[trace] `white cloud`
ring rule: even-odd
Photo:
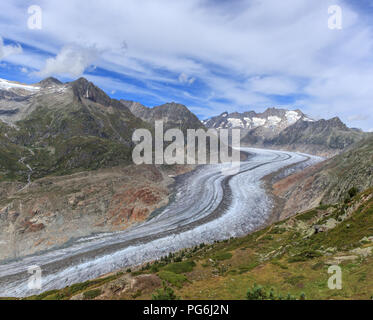
[[[249,80],[250,88],[252,91],[266,94],[270,94],[285,95],[294,93],[298,92],[298,88],[295,82],[285,77],[269,76],[267,77],[256,77]]]
[[[0,60],[1,60],[15,54],[19,54],[22,53],[22,47],[19,45],[4,45],[3,39],[0,35]]]
[[[178,79],[180,83],[185,84],[193,84],[195,80],[195,78],[193,77],[187,77],[189,76],[184,73],[182,73],[180,74]]]
[[[368,115],[360,114],[356,114],[358,115],[353,115],[348,117],[348,120],[352,122],[355,121],[363,121],[367,119],[368,118],[370,117]]]
[[[163,0],[143,0],[140,5],[138,0],[113,0],[97,0],[87,5],[82,1],[66,0],[62,2],[39,0],[39,4],[43,9],[43,31],[33,32],[24,28],[24,7],[8,1],[0,1],[0,29],[6,38],[52,52],[57,57],[48,60],[44,68],[39,62],[44,55],[36,56],[35,52],[9,57],[12,62],[18,62],[32,70],[41,68],[40,75],[65,73],[75,78],[94,62],[98,67],[116,72],[127,78],[135,78],[141,85],[122,83],[122,88],[130,88],[132,92],[141,92],[167,99],[187,97],[195,109],[206,115],[213,115],[221,111],[241,111],[254,108],[259,109],[279,103],[268,96],[273,94],[282,95],[294,94],[303,97],[294,104],[310,115],[329,117],[337,115],[347,122],[351,122],[356,114],[371,114],[373,110],[373,75],[373,28],[368,19],[361,19],[361,13],[346,0],[270,0],[262,1],[242,0],[227,4],[221,1],[191,0],[185,1]],[[329,30],[327,9],[330,4],[340,4],[343,12],[343,30]],[[364,129],[373,128],[373,117],[358,122]],[[91,59],[91,54],[82,54],[93,45],[98,49],[97,59]],[[65,49],[68,43],[79,43],[78,49]],[[197,79],[203,90],[196,92],[197,85],[187,85]],[[171,88],[168,84],[186,84],[183,88]],[[120,91],[120,82],[115,85],[112,89]]]
[[[85,47],[74,45],[65,45],[61,50],[55,58],[51,58],[47,59],[44,68],[38,72],[36,74],[42,77],[45,77],[53,75],[68,75],[74,77],[78,77],[82,75],[87,67],[88,67],[96,60],[98,56],[98,50],[94,47]]]

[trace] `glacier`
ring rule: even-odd
[[[240,163],[240,171],[231,177],[223,174],[226,164],[206,165],[200,167],[177,186],[174,199],[155,216],[147,221],[120,232],[100,234],[74,240],[64,247],[0,265],[0,296],[24,297],[55,289],[60,289],[72,284],[89,280],[126,267],[133,266],[158,259],[170,253],[202,243],[207,243],[245,235],[263,226],[268,220],[274,205],[266,192],[262,178],[291,165],[299,165],[303,168],[322,160],[322,158],[299,153],[251,148],[242,148],[243,151],[249,152],[252,156]],[[42,269],[42,289],[32,291],[28,286],[28,267],[37,265]]]

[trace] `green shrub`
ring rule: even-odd
[[[270,241],[274,240],[274,237],[271,235],[267,235],[265,236],[260,240],[270,240]]]
[[[68,296],[71,296],[78,292],[88,288],[92,283],[90,281],[86,281],[86,282],[75,284],[74,284],[69,287],[65,288],[66,291]]]
[[[288,269],[288,268],[287,266],[282,264],[278,261],[276,260],[271,261],[272,264],[276,266],[281,267],[279,268],[286,270],[284,269]]]
[[[141,290],[137,290],[132,296],[133,299],[135,299],[139,297],[140,295],[141,297],[142,291]]]
[[[171,284],[179,288],[181,288],[184,282],[188,280],[187,279],[185,275],[181,274],[177,274],[173,272],[164,270],[163,270],[159,272],[158,275],[162,280],[166,281]]]
[[[285,279],[285,282],[290,284],[294,286],[298,284],[300,282],[306,278],[302,275],[297,275],[299,276],[295,276],[288,278]]]
[[[229,252],[219,252],[215,254],[212,258],[214,260],[220,261],[227,260],[231,258],[232,258],[232,254]]]
[[[152,265],[150,269],[150,272],[153,273],[157,273],[159,271],[159,267],[156,265]]]
[[[102,293],[101,289],[92,289],[94,290],[90,290],[83,293],[83,296],[85,300],[90,300],[95,298],[101,295]]]
[[[40,294],[40,295],[29,297],[28,300],[42,300],[49,296],[53,295],[57,293],[58,293],[59,290],[50,290],[52,291],[47,291]]]
[[[247,300],[267,300],[268,297],[267,294],[262,286],[259,286],[256,284],[255,283],[252,289],[248,289],[246,296]]]
[[[325,204],[319,204],[321,205],[317,208],[321,210],[326,210],[331,207],[331,205]]]
[[[172,288],[166,286],[166,284],[163,280],[163,287],[162,289],[158,289],[155,294],[152,295],[152,300],[179,300],[180,298],[176,296]]]
[[[350,197],[351,198],[355,197],[359,192],[359,189],[355,187],[351,187],[353,188],[349,189],[348,194]]]
[[[296,219],[302,221],[307,221],[311,219],[315,216],[317,215],[318,211],[316,210],[313,210],[306,212],[302,214],[296,216]]]
[[[286,230],[285,228],[282,228],[278,226],[274,227],[270,232],[272,234],[281,234],[287,231]]]
[[[58,292],[47,296],[44,298],[42,299],[45,300],[62,300],[67,297],[61,292]]]
[[[273,289],[271,289],[268,293],[262,286],[255,284],[254,284],[253,288],[248,290],[246,296],[247,300],[284,300],[282,296],[283,295],[277,295],[275,294]],[[286,300],[296,300],[296,298],[289,293],[288,293],[286,297]],[[305,300],[306,298],[305,294],[303,292],[300,296],[299,300]]]
[[[250,271],[257,267],[259,264],[259,262],[254,261],[247,265],[243,265],[238,267],[239,270],[238,271],[239,274],[242,274]]]
[[[304,251],[288,259],[288,262],[301,262],[305,261],[318,257],[320,257],[322,254],[314,250],[304,250]]]
[[[318,270],[322,268],[323,268],[324,264],[325,263],[319,262],[315,264],[310,268],[313,270]]]
[[[183,262],[179,262],[170,264],[165,267],[164,268],[165,271],[169,271],[178,274],[184,273],[191,272],[195,266],[196,265],[194,261],[185,261]]]

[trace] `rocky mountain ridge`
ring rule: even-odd
[[[132,133],[139,128],[153,130],[153,126],[137,117],[121,102],[111,98],[102,90],[84,78],[68,83],[63,83],[53,78],[48,78],[36,84],[28,85],[4,80],[0,82],[0,260],[11,259],[63,245],[72,238],[88,236],[96,232],[109,232],[122,230],[136,223],[146,220],[153,211],[167,203],[173,181],[170,177],[192,170],[190,166],[163,168],[150,165],[138,166],[132,165]]]
[[[22,158],[33,168],[33,178],[41,177],[52,174],[66,174],[83,170],[87,170],[131,163],[132,135],[137,128],[151,128],[148,124],[135,116],[119,101],[112,99],[92,83],[83,78],[63,84],[52,77],[34,85],[21,85],[3,81],[0,90],[5,97],[0,100],[0,129],[2,133],[1,137],[0,152],[1,158],[8,159],[0,168],[0,176],[19,179],[25,178],[29,169],[17,161]]]
[[[359,130],[348,128],[338,117],[328,120],[316,120],[312,119],[299,110],[290,110],[273,108],[269,108],[262,113],[257,113],[252,111],[241,113],[225,113],[202,122],[207,128],[224,129],[241,129],[241,145],[303,152],[328,157],[334,156],[365,137],[367,134]]]
[[[53,78],[48,78],[36,84],[28,85],[4,80],[0,80],[0,230],[2,235],[11,237],[0,239],[1,244],[10,248],[4,251],[4,257],[14,257],[65,243],[76,233],[80,236],[86,236],[93,232],[120,230],[147,218],[152,211],[167,203],[170,191],[167,187],[172,181],[167,177],[193,169],[189,167],[160,168],[151,166],[141,167],[142,173],[131,167],[132,135],[136,128],[153,128],[154,119],[166,119],[166,128],[173,127],[184,129],[205,127],[184,105],[172,103],[162,105],[151,109],[134,102],[113,100],[96,86],[84,78],[68,83],[63,83]],[[251,145],[272,148],[300,150],[303,146],[314,153],[346,150],[355,144],[364,134],[356,130],[347,128],[339,119],[313,121],[299,111],[269,109],[262,114],[251,112],[243,114],[241,118],[244,141]],[[333,171],[322,170],[321,174],[313,171],[304,179],[312,189],[303,187],[302,181],[287,185],[281,196],[289,201],[286,208],[293,208],[294,201],[300,204],[315,203],[329,199],[336,199],[345,193],[349,185],[355,185],[354,179],[367,182],[366,174],[360,174],[360,170],[370,169],[369,161],[359,159],[367,159],[363,142],[361,152],[352,151],[347,154],[352,164],[346,170],[352,174],[345,178],[346,183],[339,184],[335,178],[345,160],[343,155],[335,160]],[[233,128],[236,123],[223,114],[219,126]],[[331,197],[324,194],[324,190],[336,190],[341,184],[341,192],[331,191]],[[327,189],[332,180],[335,187]],[[353,163],[360,164],[354,170]],[[204,123],[208,127],[216,124]],[[368,183],[357,187],[368,187]],[[76,229],[82,222],[84,227]]]
[[[275,183],[273,187],[275,194],[280,197],[284,198],[286,203],[282,215],[284,218],[290,215],[295,211],[302,211],[323,204],[333,204],[349,200],[349,192],[361,192],[373,186],[373,136],[370,136],[356,144],[348,150],[334,157],[281,180]]]
[[[239,128],[251,130],[260,127],[269,128],[275,131],[280,131],[300,120],[307,121],[315,121],[308,117],[299,110],[294,110],[296,111],[273,108],[268,108],[267,110],[261,113],[257,113],[254,111],[240,113],[236,112],[232,113],[225,112],[218,116],[202,121],[208,128],[224,129],[231,128]]]
[[[121,100],[122,104],[129,108],[130,111],[137,117],[153,125],[155,121],[160,120],[164,121],[165,130],[173,128],[180,128],[184,133],[188,129],[204,129],[205,127],[195,115],[184,105],[172,102],[150,108],[146,107],[140,103],[131,101]]]

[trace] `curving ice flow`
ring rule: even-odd
[[[151,219],[122,232],[101,234],[76,240],[65,247],[0,265],[0,296],[26,296],[53,289],[59,289],[78,282],[86,281],[127,266],[136,265],[159,258],[169,253],[204,242],[206,243],[247,234],[265,223],[273,205],[266,193],[261,179],[265,176],[289,165],[314,163],[322,159],[317,157],[296,153],[248,148],[242,148],[253,155],[241,163],[239,172],[231,176],[222,175],[223,164],[203,166],[198,169],[177,187],[175,199],[157,215]],[[42,290],[32,290],[28,289],[28,266],[39,265],[42,270]]]

